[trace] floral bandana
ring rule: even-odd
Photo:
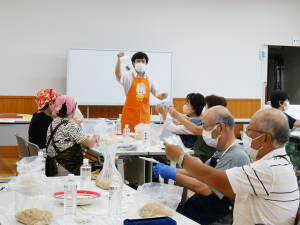
[[[53,101],[55,101],[58,96],[57,92],[52,89],[43,89],[43,90],[37,93],[36,97],[36,101],[38,105],[38,108],[39,110]]]
[[[68,95],[62,95],[58,97],[55,101],[54,107],[53,110],[57,115],[61,109],[63,104],[66,103],[67,109],[67,114],[71,113],[75,106],[76,106],[76,102],[75,102],[74,98]]]

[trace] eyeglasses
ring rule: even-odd
[[[208,127],[213,126],[221,123],[214,123],[216,124],[208,125],[206,126],[202,125],[202,127],[205,131]]]
[[[269,134],[272,138],[272,135],[270,133],[262,131],[250,129],[249,126],[249,124],[246,128],[246,132],[247,134],[249,130],[260,133]]]

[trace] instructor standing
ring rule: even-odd
[[[123,109],[121,122],[122,124],[122,131],[127,123],[131,131],[133,131],[135,126],[140,123],[150,124],[150,104],[149,102],[150,92],[157,98],[161,100],[168,98],[168,93],[162,93],[162,92],[154,80],[146,75],[145,71],[149,60],[147,55],[142,52],[138,52],[133,55],[131,60],[133,65],[135,69],[126,73],[122,73],[120,63],[120,57],[123,57],[125,53],[121,51],[118,55],[118,60],[115,72],[117,80],[120,84],[124,86],[124,90],[127,97],[125,104]]]

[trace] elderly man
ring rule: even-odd
[[[222,218],[230,213],[233,208],[233,201],[232,201],[214,188],[197,180],[187,171],[183,169],[174,169],[161,163],[154,167],[154,172],[157,178],[159,174],[166,179],[172,179],[189,189],[197,193],[189,199],[183,206],[178,209],[178,212],[201,224],[210,224]],[[217,150],[209,160],[204,163],[218,170],[224,170],[232,168],[236,166],[242,166],[250,164],[249,158],[244,149],[236,141],[234,131],[235,124],[233,116],[230,113],[224,106],[216,106],[205,112],[203,119],[203,139],[207,144]],[[199,159],[191,156],[193,163],[202,163]]]
[[[178,162],[188,173],[198,180],[204,183],[228,197],[235,200],[234,213],[234,224],[242,225],[245,224],[293,224],[299,204],[299,192],[296,177],[290,159],[287,155],[285,149],[285,142],[288,140],[289,128],[287,117],[280,111],[276,109],[265,109],[257,112],[252,118],[243,139],[244,146],[247,153],[258,160],[250,165],[229,169],[225,171],[220,171],[201,163],[190,156],[185,155],[183,151],[179,146],[171,145],[165,143],[167,156],[170,160]],[[204,114],[203,121],[206,124],[206,117]],[[214,122],[208,125],[214,126]],[[206,111],[213,110],[213,108]]]

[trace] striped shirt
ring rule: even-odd
[[[290,159],[287,155],[284,147],[272,151],[259,160],[249,165],[239,167],[235,167],[226,171],[229,181],[236,196],[234,210],[234,224],[242,225],[243,224],[278,224],[282,225],[287,224],[294,224],[296,214],[299,204],[299,193],[297,181]]]

